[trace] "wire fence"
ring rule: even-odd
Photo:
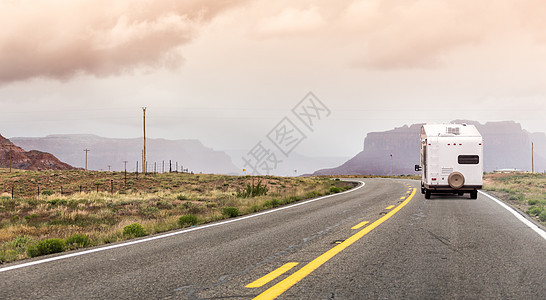
[[[0,182],[0,197],[13,199],[20,198],[34,198],[45,197],[56,194],[62,196],[77,194],[94,192],[99,193],[121,193],[156,190],[159,183],[155,175],[162,174],[157,172],[149,172],[145,174],[137,172],[110,172],[88,171],[79,170],[75,171],[76,179],[68,178],[64,180],[53,180],[65,173],[58,173],[36,175],[30,179],[25,177],[25,180],[16,179],[11,181]],[[186,174],[190,175],[194,172],[184,172],[172,171],[165,174]],[[76,177],[81,174],[81,178]]]

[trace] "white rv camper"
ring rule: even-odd
[[[446,124],[428,125],[422,125],[420,136],[421,142],[421,154],[420,165],[415,166],[415,171],[422,171],[421,190],[426,199],[430,199],[431,193],[454,193],[460,196],[465,193],[469,193],[472,200],[477,198],[477,190],[482,188],[483,174],[483,142],[482,137],[474,125],[460,124]]]

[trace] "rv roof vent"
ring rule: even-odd
[[[460,134],[459,127],[447,127],[446,129],[446,133],[449,134],[459,135]]]

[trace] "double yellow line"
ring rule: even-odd
[[[371,231],[387,220],[395,214],[402,208],[412,199],[416,192],[416,188],[414,188],[407,192],[411,193],[406,199],[406,200],[379,219],[363,229],[310,262],[294,273],[265,291],[253,299],[273,299],[277,297],[325,263],[333,257],[351,245]],[[290,263],[290,265],[281,267],[279,271],[276,270],[274,275],[279,276],[293,267],[298,263]],[[272,275],[267,279],[271,280]],[[246,286],[250,288],[254,286]]]

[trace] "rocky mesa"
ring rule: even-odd
[[[420,154],[420,129],[422,124],[414,124],[410,126],[399,127],[389,131],[368,133],[364,141],[364,146],[361,152],[338,167],[318,170],[312,175],[341,175],[345,174],[364,175],[389,175],[391,164],[391,152],[393,160],[393,175],[410,174],[418,174],[414,170],[414,165],[419,164]],[[522,128],[520,124],[512,121],[488,122],[484,124],[475,121],[463,120],[455,120],[451,123],[465,123],[475,125],[484,139],[484,171],[489,172],[499,169],[516,169],[524,171],[531,171],[531,144],[534,143],[534,167],[536,172],[544,172],[546,168],[546,133],[530,133]]]
[[[0,168],[10,168],[26,170],[70,170],[75,169],[74,167],[61,161],[52,154],[35,150],[26,151],[12,143],[9,139],[7,139],[0,135]]]

